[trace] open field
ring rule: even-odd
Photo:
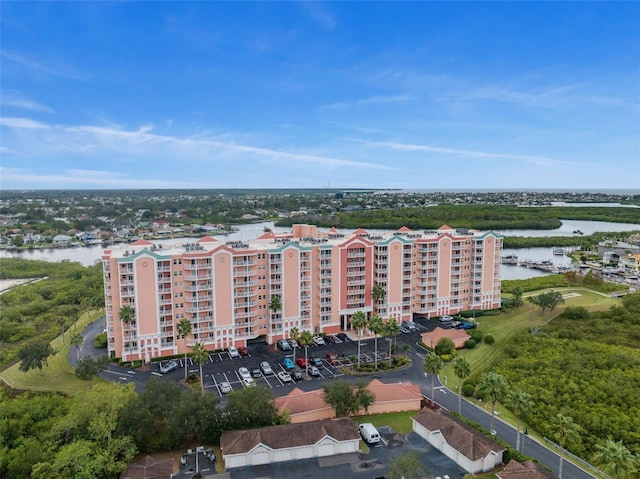
[[[70,347],[70,336],[76,329],[82,331],[90,323],[103,314],[101,310],[82,314],[76,323],[66,332],[65,337],[66,344],[62,344],[61,335],[50,342],[55,354],[48,359],[48,364],[43,367],[42,371],[36,369],[25,372],[19,371],[19,362],[0,372],[0,378],[11,387],[15,389],[24,390],[59,392],[73,395],[79,392],[88,390],[91,385],[91,381],[83,381],[76,378],[74,368],[68,363],[68,355]],[[99,377],[93,381],[102,381]]]

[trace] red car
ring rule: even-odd
[[[336,354],[332,352],[328,352],[326,355],[328,361],[334,366],[338,364],[338,358]]]
[[[248,348],[242,346],[237,348],[238,351],[241,356],[247,356],[249,355],[249,351]]]
[[[296,358],[296,363],[299,367],[304,368],[306,368],[307,364],[307,362],[305,358],[298,358],[297,360]]]

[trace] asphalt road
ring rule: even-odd
[[[284,384],[272,376],[257,378],[258,383],[271,388],[274,396],[286,396],[295,386],[306,391],[319,388],[324,380],[333,380],[337,378],[353,382],[377,378],[387,382],[409,381],[420,386],[424,396],[431,399],[431,378],[424,373],[422,367],[424,353],[414,348],[421,332],[436,326],[434,321],[418,320],[421,331],[397,335],[398,351],[404,343],[411,345],[409,356],[413,361],[412,367],[402,370],[385,373],[379,376],[358,377],[342,375],[324,359],[328,351],[334,352],[341,358],[357,353],[357,342],[308,347],[308,357],[316,356],[325,360],[325,365],[321,370],[321,378],[307,378],[299,383]],[[261,361],[268,360],[276,373],[282,369],[282,360],[292,352],[273,351],[264,344],[249,345],[251,356],[232,359],[225,353],[211,354],[209,360],[203,367],[207,390],[222,397],[220,402],[224,404],[224,396],[218,389],[219,381],[229,380],[234,389],[241,387],[236,371],[241,365],[251,369],[258,366]],[[153,376],[161,376],[176,382],[184,378],[183,360],[179,359],[180,368],[166,375],[160,375],[158,362],[150,364],[150,370],[130,369],[111,364],[99,376],[112,382],[125,383],[134,383],[136,392],[142,392],[146,381]],[[528,436],[521,435],[522,453],[537,459],[557,475],[559,467],[559,454]],[[104,316],[88,326],[83,333],[85,340],[81,348],[80,356],[98,357],[105,354],[106,350],[93,348],[93,337],[105,329],[105,320]],[[436,377],[435,386],[435,402],[448,410],[458,412],[458,395],[447,388]],[[476,422],[489,431],[491,414],[463,398],[461,412],[463,416]],[[515,448],[516,440],[516,429],[495,416],[494,423],[495,435]],[[592,475],[565,460],[563,467],[563,479],[596,479]],[[373,338],[361,341],[361,353],[372,356],[375,348]],[[388,348],[388,341],[378,337],[378,353],[383,354]],[[75,347],[70,349],[69,360],[72,365],[76,365]],[[189,361],[187,365],[189,371],[196,371],[199,367]],[[296,357],[304,357],[304,350],[297,352]]]

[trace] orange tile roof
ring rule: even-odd
[[[531,461],[519,463],[513,459],[504,467],[502,471],[496,473],[496,477],[500,479],[553,479],[557,477],[551,473],[541,468]]]
[[[210,236],[205,236],[196,241],[196,243],[216,242],[218,241],[214,238]]]
[[[140,239],[130,244],[133,246],[148,246],[153,245],[153,243],[147,240],[144,239]]]
[[[453,341],[460,340],[464,339],[466,341],[469,337],[468,333],[463,329],[457,329],[453,328],[447,329],[436,327],[433,331],[420,334],[424,343],[428,344],[425,340],[425,338],[436,343],[442,338],[445,337],[452,339]]]
[[[420,387],[409,382],[401,383],[403,382],[387,384],[375,379],[369,383],[368,388],[374,395],[376,403],[395,402],[404,401],[412,399],[416,399],[421,400],[422,398]]]
[[[412,231],[411,229],[405,226],[402,226],[401,228],[396,231],[401,232],[408,232]]]

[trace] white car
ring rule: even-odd
[[[256,385],[254,379],[251,377],[243,377],[242,379],[242,383],[247,387],[251,387]]]
[[[287,383],[292,382],[292,378],[288,372],[282,371],[278,373],[277,376],[283,383]]]
[[[273,374],[273,372],[272,368],[268,362],[267,361],[263,361],[260,365],[260,369],[261,369],[264,375],[268,375]]]
[[[242,380],[247,379],[253,380],[252,379],[251,374],[249,370],[245,367],[242,367],[238,369],[238,372]]]
[[[324,339],[320,336],[316,336],[312,338],[314,339],[313,340],[314,344],[319,345],[324,345],[326,344]]]
[[[238,350],[234,346],[230,346],[228,349],[229,356],[232,358],[236,358],[240,355]]]
[[[232,391],[231,385],[226,381],[224,382],[219,383],[219,387],[220,391],[222,394],[226,394]]]

